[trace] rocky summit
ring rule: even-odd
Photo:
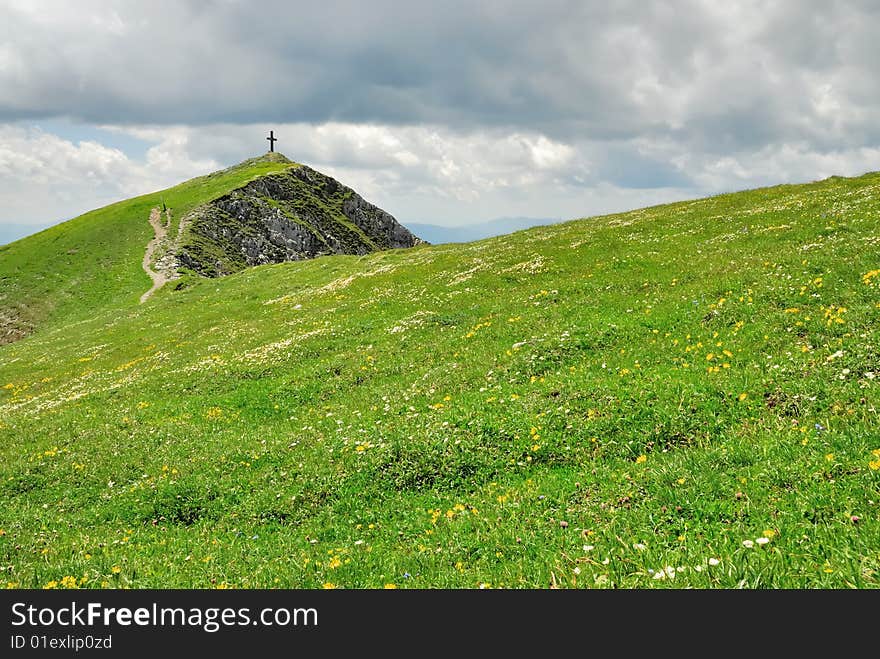
[[[324,255],[343,254],[361,255],[378,250],[411,247],[424,242],[399,223],[393,216],[365,200],[353,190],[333,178],[304,165],[293,163],[276,153],[265,156],[276,162],[288,162],[290,167],[257,178],[193,210],[183,221],[187,229],[175,254],[178,267],[188,269],[204,276],[215,277],[238,271],[250,266],[308,259]]]

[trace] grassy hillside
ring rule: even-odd
[[[77,294],[78,322],[0,348],[0,563],[10,587],[625,587],[879,587],[880,583],[880,394],[880,174],[752,191],[540,228],[471,244],[434,246],[255,268],[176,291],[165,288],[143,307],[135,299],[148,282],[137,270],[148,228],[144,220],[124,239],[106,307],[95,304],[99,291]],[[71,271],[50,254],[52,236],[65,246],[90,223],[84,218],[42,236],[43,272],[57,291],[69,290]]]
[[[90,316],[96,307],[124,307],[137,302],[139,296],[150,287],[150,280],[141,267],[145,246],[154,235],[148,221],[151,208],[164,204],[171,209],[174,226],[189,210],[267,173],[290,167],[285,159],[257,158],[234,167],[188,181],[169,189],[141,196],[98,209],[19,241],[0,247],[0,344],[8,331],[11,338],[30,333],[33,329],[50,327],[60,321],[67,322]]]

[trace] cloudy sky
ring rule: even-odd
[[[880,169],[880,3],[869,1],[679,1],[385,2],[197,0],[108,1],[0,0],[0,230],[24,233],[123,198],[165,187],[267,151],[266,132],[274,128],[279,152],[340,179],[406,223],[468,224],[506,216],[570,218],[781,182],[801,182]]]

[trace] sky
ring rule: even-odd
[[[503,217],[574,218],[785,182],[807,182],[835,175],[851,176],[880,169],[880,3],[869,1],[623,1],[336,2],[205,0],[99,1],[0,0],[0,233],[27,233],[115,201],[159,189],[266,152],[270,128],[279,139],[275,149],[340,180],[405,223],[468,225]]]

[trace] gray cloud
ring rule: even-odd
[[[4,3],[0,25],[0,117],[6,120],[62,115],[85,122],[119,124],[297,122],[336,121],[389,124],[436,124],[466,131],[485,126],[535,130],[557,138],[627,139],[638,136],[672,134],[708,149],[752,148],[773,141],[806,140],[820,147],[876,139],[880,86],[871,64],[880,60],[877,38],[880,20],[876,6],[866,2],[706,2],[684,1],[659,3],[503,2],[422,4],[393,2],[150,2]]]

